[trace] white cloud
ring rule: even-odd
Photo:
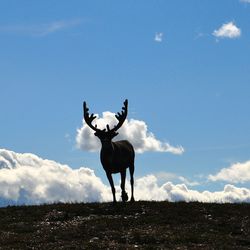
[[[146,200],[159,200],[157,201],[166,200],[174,202],[177,201],[184,201],[189,202],[191,201],[208,202],[224,203],[227,202],[231,203],[238,202],[250,202],[250,190],[245,188],[238,188],[232,185],[225,185],[223,191],[214,192],[206,191],[201,192],[194,190],[188,189],[185,184],[179,184],[175,185],[170,182],[164,183],[163,185],[159,186],[157,182],[157,178],[153,175],[149,175],[136,180],[135,190],[135,194],[137,199]]]
[[[158,182],[162,182],[160,183],[165,182],[172,181],[178,179],[178,176],[177,175],[173,173],[165,172],[161,171],[163,172],[160,172],[154,173],[154,176],[157,178]]]
[[[60,164],[54,161],[45,160],[33,154],[21,154],[2,149],[0,151],[0,199],[11,200],[20,203],[24,202],[30,204],[37,204],[47,202],[53,202],[57,201],[66,202],[83,201],[87,202],[108,200],[109,196],[108,187],[105,186],[99,178],[95,176],[94,171],[88,168],[81,167],[81,168],[75,170],[66,165]]]
[[[93,170],[86,168],[73,169],[66,165],[63,165],[54,161],[43,159],[33,154],[23,154],[17,153],[0,148],[0,206],[11,204],[35,204],[57,202],[76,202],[111,201],[112,197],[110,187],[106,185],[95,175]],[[250,190],[245,188],[238,188],[232,185],[226,185],[222,191],[216,192],[211,192],[207,191],[201,192],[187,188],[186,184],[179,184],[175,185],[169,181],[159,186],[157,177],[153,175],[148,175],[135,180],[135,196],[136,200],[155,200],[160,201],[164,200],[173,201],[186,201],[215,202],[219,203],[224,202],[250,202]],[[120,194],[120,188],[116,185],[117,195]],[[130,191],[130,186],[128,181],[126,185],[128,191]]]
[[[161,32],[157,32],[155,35],[154,41],[155,40],[157,42],[162,42],[163,40],[163,33]]]
[[[36,24],[32,24],[14,25],[10,25],[0,26],[0,32],[4,33],[15,34],[27,35],[36,36],[44,36],[72,27],[79,25],[82,21],[79,19],[73,19],[71,20],[66,20],[56,21],[48,23]]]
[[[224,168],[220,170],[217,174],[213,175],[209,175],[208,179],[212,181],[224,181],[232,183],[242,183],[249,182],[250,180],[250,161],[246,161],[248,162],[240,163],[236,163],[231,166],[228,168]]]
[[[230,23],[223,24],[218,30],[214,30],[213,35],[218,38],[228,38],[232,39],[233,38],[237,38],[241,36],[241,32],[240,28],[239,28],[232,22],[228,22]]]
[[[169,152],[175,154],[181,154],[185,151],[182,146],[175,147],[166,142],[162,142],[155,138],[154,134],[148,131],[147,126],[145,122],[133,119],[128,120],[126,119],[123,125],[119,130],[119,135],[115,139],[119,140],[120,139],[126,139],[130,141],[133,145],[137,153],[142,153],[148,151]],[[92,151],[99,151],[101,145],[99,139],[94,135],[93,130],[90,129],[83,120],[83,126],[77,130],[77,134],[76,139],[77,147],[83,150]],[[105,128],[107,123],[112,127],[117,124],[117,120],[114,113],[108,112],[103,112],[103,117],[101,118],[97,117],[96,121],[98,128]]]
[[[172,181],[173,182],[180,182],[188,186],[196,186],[200,185],[200,183],[196,181],[190,181],[186,178],[182,176],[179,176],[173,173],[165,172],[157,172],[159,173],[154,173],[154,175],[157,179],[158,183],[161,182],[161,183],[166,182]]]
[[[200,183],[196,181],[190,181],[186,178],[182,176],[179,176],[178,179],[186,185],[189,186],[196,186],[200,185]]]

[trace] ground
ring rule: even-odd
[[[139,201],[134,203],[119,203],[115,205],[111,203],[67,204],[58,204],[34,206],[21,206],[0,208],[0,249],[113,249],[238,249],[250,249],[250,204],[218,204],[191,202],[191,203],[180,202],[176,203],[164,202],[153,202]]]

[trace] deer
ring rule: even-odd
[[[100,160],[107,177],[110,184],[113,197],[113,204],[117,202],[115,194],[116,191],[114,185],[112,174],[120,173],[121,178],[121,182],[120,186],[122,191],[121,194],[122,201],[124,202],[128,201],[128,195],[125,189],[126,171],[129,167],[130,176],[131,192],[131,197],[130,202],[134,202],[134,168],[135,152],[133,147],[131,143],[127,140],[112,141],[113,138],[119,134],[117,131],[123,124],[126,119],[128,111],[128,102],[127,98],[124,102],[121,113],[118,112],[115,116],[118,122],[111,130],[109,125],[107,124],[105,129],[100,129],[92,124],[93,120],[97,117],[92,113],[90,116],[89,109],[85,101],[83,103],[84,119],[87,125],[94,131],[94,135],[98,137],[101,143]]]

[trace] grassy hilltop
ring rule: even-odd
[[[118,203],[115,207],[110,203],[70,204],[59,204],[35,206],[31,206],[9,207],[0,209],[0,249],[108,249],[221,249],[250,249],[250,204],[222,204],[190,203],[148,202],[140,201],[132,204],[128,203]]]

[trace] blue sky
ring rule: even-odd
[[[129,119],[144,121],[148,129],[160,141],[175,146],[182,146],[185,150],[183,154],[173,154],[166,152],[145,152],[136,156],[136,178],[152,174],[163,177],[165,172],[186,178],[191,182],[200,182],[194,189],[201,190],[219,190],[232,181],[208,181],[208,175],[214,175],[238,162],[242,164],[250,160],[250,120],[249,116],[250,84],[250,5],[249,1],[229,0],[213,1],[209,0],[171,1],[92,1],[25,1],[9,0],[0,2],[0,32],[1,58],[0,62],[1,112],[0,148],[22,153],[32,153],[44,158],[67,164],[74,169],[84,166],[93,169],[103,182],[107,183],[99,158],[99,154],[80,150],[76,145],[77,129],[82,128],[82,102],[86,100],[92,111],[101,115],[103,111],[119,112],[126,97],[129,101]],[[234,182],[235,186],[250,188],[250,180]]]

